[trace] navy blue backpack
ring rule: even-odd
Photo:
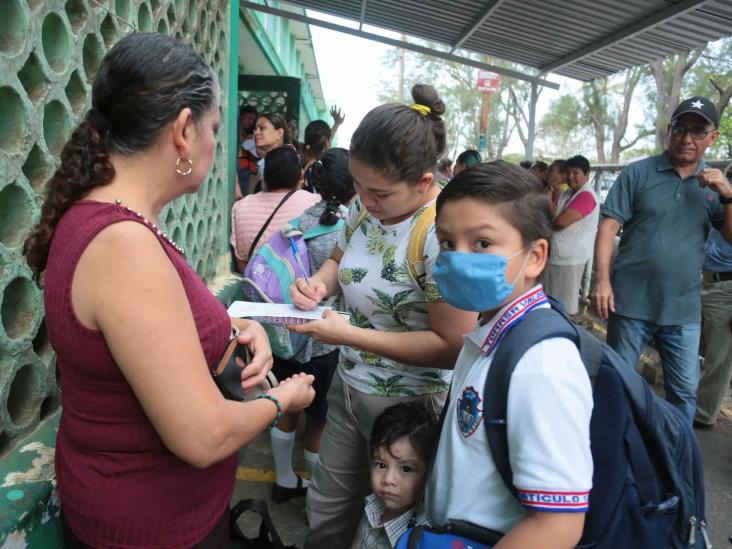
[[[676,408],[656,395],[636,371],[609,347],[569,318],[558,303],[552,300],[552,308],[534,309],[508,332],[497,350],[486,380],[484,418],[492,457],[505,484],[518,499],[509,460],[506,424],[508,390],[511,376],[517,364],[529,348],[545,339],[560,337],[569,339],[576,344],[593,386],[594,405],[590,427],[591,448],[594,466],[593,482],[583,534],[579,545],[603,549],[710,547],[704,511],[704,491],[702,458],[690,421]]]

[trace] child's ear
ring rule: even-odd
[[[525,273],[526,278],[533,279],[538,279],[541,275],[545,267],[548,257],[548,253],[549,245],[547,240],[543,239],[539,239],[531,244],[528,254],[529,255]]]

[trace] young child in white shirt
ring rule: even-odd
[[[449,522],[462,521],[505,534],[495,548],[573,548],[581,537],[592,481],[593,464],[590,449],[589,426],[593,406],[591,385],[575,344],[564,338],[547,339],[530,348],[516,366],[509,387],[506,424],[510,462],[518,499],[506,488],[491,456],[483,422],[484,394],[485,381],[494,355],[504,335],[534,308],[550,307],[539,280],[547,259],[551,227],[550,204],[545,192],[529,172],[503,162],[479,165],[456,176],[437,197],[437,234],[441,250],[432,273],[442,295],[452,306],[481,313],[479,326],[464,338],[464,345],[455,367],[448,407],[426,493],[427,516],[432,527],[445,527]]]
[[[437,423],[434,414],[429,413],[421,402],[402,402],[386,408],[375,420],[370,438],[371,458],[371,482],[373,493],[365,498],[365,512],[352,547],[356,549],[392,549],[408,527],[426,524],[422,498],[427,471],[427,465],[433,453],[437,435]]]

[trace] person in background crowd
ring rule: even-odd
[[[338,364],[339,351],[337,346],[320,343],[310,339],[304,349],[290,361],[274,356],[273,372],[277,378],[285,378],[302,371],[314,375],[315,399],[305,411],[307,421],[304,436],[304,458],[311,477],[317,461],[321,438],[325,423],[328,406],[326,398],[331,381]],[[316,225],[333,226],[347,216],[349,205],[353,202],[355,195],[353,180],[348,168],[349,154],[346,149],[336,148],[325,151],[312,167],[315,190],[323,200],[309,208],[299,216],[297,229],[304,233]],[[292,465],[292,457],[299,414],[284,415],[278,426],[270,430],[276,474],[276,481],[271,495],[273,502],[280,503],[305,494],[307,483],[295,474]],[[328,260],[339,238],[339,231],[334,231],[310,238],[306,241],[311,270],[315,273]],[[336,301],[333,306],[337,311],[340,304]]]
[[[438,434],[437,419],[420,402],[398,403],[385,409],[374,421],[369,444],[371,463],[371,483],[372,493],[365,498],[365,512],[351,549],[393,549],[407,528],[427,524],[423,503],[423,492],[429,464],[433,456]]]
[[[324,151],[330,148],[331,142],[331,128],[324,120],[316,120],[306,125],[305,132],[304,151],[301,157],[301,163],[303,167],[305,180],[305,189],[311,192],[315,192],[311,168]]]
[[[239,112],[240,134],[240,141],[242,143],[248,139],[252,138],[255,130],[256,122],[258,115],[256,107],[251,105],[242,105]]]
[[[480,153],[476,150],[466,150],[457,157],[453,170],[453,177],[465,170],[473,167],[481,163],[482,159]]]
[[[258,162],[258,178],[250,178],[249,194],[266,188],[266,179],[264,175],[265,161],[265,157],[267,153],[277,147],[291,144],[286,121],[282,115],[275,113],[266,113],[260,115],[257,119],[254,134],[257,153],[260,159]]]
[[[438,163],[436,178],[441,187],[444,187],[449,181],[453,177],[452,160],[448,158],[442,158]]]
[[[455,177],[438,198],[437,235],[441,248],[433,274],[443,297],[458,308],[481,312],[479,325],[464,337],[464,347],[455,366],[449,401],[425,495],[429,524],[442,529],[450,521],[464,521],[505,535],[495,547],[559,549],[574,547],[581,537],[594,475],[589,433],[593,404],[591,384],[575,344],[564,338],[547,339],[529,348],[517,364],[508,390],[506,431],[516,496],[509,491],[498,470],[489,447],[482,409],[493,404],[485,401],[486,378],[505,331],[540,308],[550,307],[539,282],[547,258],[551,228],[550,205],[544,191],[528,171],[500,161],[480,165]]]
[[[617,178],[601,209],[602,218],[595,246],[595,262],[596,278],[592,301],[599,316],[608,320],[607,343],[631,364],[636,363],[646,343],[654,339],[662,360],[666,398],[686,414],[691,424],[696,408],[696,394],[700,373],[698,352],[701,327],[701,272],[710,224],[721,230],[726,240],[732,240],[732,186],[719,170],[707,169],[702,156],[718,137],[718,113],[712,102],[704,97],[697,96],[681,102],[673,113],[669,127],[669,145],[664,153],[628,165]],[[622,226],[623,230],[616,260],[612,261],[614,239]]]
[[[574,317],[578,311],[579,292],[586,263],[592,256],[599,217],[599,206],[597,197],[588,178],[590,167],[589,160],[578,154],[565,162],[570,189],[563,192],[559,199],[553,219],[554,231],[551,240],[549,259],[543,273],[543,282],[546,293],[563,304],[567,313]]]
[[[548,184],[546,176],[548,168],[547,163],[542,161],[536,161],[531,165],[530,170],[539,183],[541,183],[544,188],[548,187]]]
[[[527,170],[530,170],[532,165],[532,161],[528,160],[524,160],[519,162],[519,166]]]
[[[254,357],[241,373],[243,390],[259,389],[271,365],[271,352],[264,329],[253,321],[232,318],[186,261],[183,250],[158,229],[160,210],[179,196],[199,190],[214,160],[215,138],[220,122],[217,79],[213,71],[193,49],[166,35],[137,32],[120,39],[104,56],[93,83],[90,109],[62,151],[60,164],[48,185],[40,219],[25,243],[24,252],[37,279],[44,279],[45,320],[62,379],[62,409],[55,450],[55,467],[65,547],[146,548],[227,548],[230,505],[239,450],[276,422],[281,412],[302,410],[313,399],[312,376],[298,376],[269,391],[267,397],[246,402],[226,401],[210,376],[237,326],[239,343],[248,345]]]
[[[304,151],[303,145],[299,142],[299,128],[298,121],[295,117],[288,120],[287,127],[287,132],[290,142],[292,146],[298,154],[298,155],[302,155]]]
[[[334,121],[332,129],[324,120],[316,120],[308,124],[305,129],[304,146],[301,157],[301,161],[305,175],[305,189],[309,191],[314,192],[312,173],[310,169],[312,165],[324,151],[330,148],[335,135],[338,129],[345,119],[345,115],[342,114],[340,109],[335,106],[331,108],[330,113]]]
[[[240,198],[246,194],[249,188],[249,180],[253,175],[256,179],[258,167],[256,163],[260,160],[257,154],[255,141],[253,135],[257,117],[257,111],[255,107],[250,105],[244,105],[240,107],[239,126],[239,144],[237,160],[237,168],[238,188],[237,198]]]
[[[339,128],[345,120],[345,114],[342,113],[341,109],[334,105],[330,110],[330,114],[333,120],[330,138],[332,143]]]
[[[549,197],[553,207],[555,209],[562,192],[568,190],[566,161],[562,159],[555,159],[548,167],[545,178],[548,186]]]
[[[706,243],[706,252],[702,268],[702,354],[704,358],[703,367],[697,393],[697,403],[694,421],[696,427],[712,427],[716,422],[725,394],[729,391],[732,378],[732,245],[726,242],[719,231],[712,227]],[[732,163],[724,171],[727,181],[732,182]]]
[[[235,202],[232,208],[232,216],[231,243],[233,247],[238,271],[243,272],[247,262],[274,232],[278,231],[289,221],[298,216],[306,209],[320,201],[319,195],[302,190],[303,179],[298,156],[294,149],[287,144],[271,150],[267,155],[264,174],[268,184],[268,190],[246,196]],[[259,233],[264,226],[264,232]]]
[[[420,401],[436,416],[443,405],[453,365],[462,342],[462,336],[474,325],[477,315],[458,310],[444,303],[432,279],[432,266],[438,251],[430,210],[441,189],[433,178],[437,162],[445,148],[444,106],[433,87],[417,83],[412,90],[414,105],[384,104],[370,111],[360,123],[351,140],[350,168],[358,197],[349,211],[346,226],[330,259],[307,281],[300,279],[290,289],[290,298],[296,307],[311,310],[325,297],[342,292],[345,312],[350,313],[350,322],[335,312],[326,312],[324,319],[290,328],[324,343],[341,345],[340,361],[329,392],[328,415],[317,464],[308,490],[307,509],[310,531],[305,542],[305,548],[349,547],[353,540],[362,514],[364,497],[369,493],[369,461],[368,440],[374,420],[386,407],[400,402]],[[411,241],[424,246],[418,258],[408,255]]]

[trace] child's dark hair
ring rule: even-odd
[[[576,167],[582,170],[585,175],[589,173],[590,169],[590,164],[587,158],[581,155],[577,155],[568,159],[565,164],[567,172],[571,167]]]
[[[317,157],[325,151],[327,143],[330,138],[331,132],[330,126],[324,120],[316,120],[311,122],[306,126],[304,135],[305,153],[313,157]]]
[[[476,150],[469,149],[463,152],[457,157],[456,162],[457,163],[465,165],[466,169],[474,167],[482,162],[482,158],[480,152]]]
[[[326,202],[326,208],[320,219],[321,224],[331,226],[335,224],[339,218],[337,214],[339,206],[351,200],[355,193],[352,177],[349,170],[349,152],[342,148],[332,148],[324,152],[319,159],[314,162],[312,166],[313,183],[316,190]]]
[[[267,183],[266,190],[271,191],[281,189],[288,189],[295,190],[302,177],[302,171],[297,153],[290,145],[285,145],[274,148],[266,154],[265,159],[264,178]]]
[[[387,179],[395,182],[402,181],[415,185],[425,173],[434,171],[438,160],[445,148],[446,134],[442,116],[445,112],[445,106],[434,88],[425,84],[416,84],[412,89],[412,95],[416,108],[397,103],[384,104],[371,110],[364,118],[352,136],[350,150],[352,157],[376,170]]]
[[[540,161],[536,161],[532,164],[531,168],[532,170],[536,170],[543,174],[547,172],[548,168],[548,164],[546,162]]]
[[[388,407],[375,419],[372,429],[370,440],[370,450],[372,457],[380,446],[388,449],[395,441],[403,437],[407,437],[411,444],[422,458],[427,462],[431,459],[439,435],[437,421],[434,414],[430,413],[421,402],[403,402]]]
[[[239,111],[239,116],[240,118],[247,114],[254,114],[256,118],[257,116],[257,111],[256,107],[252,105],[247,104],[245,105],[241,105]]]
[[[549,200],[543,187],[527,169],[501,161],[480,164],[469,170],[465,170],[454,177],[437,198],[436,204],[438,220],[442,208],[447,202],[465,198],[472,198],[500,206],[503,214],[510,224],[519,231],[526,246],[537,240],[542,239],[549,241],[552,233],[552,219]]]
[[[264,114],[259,114],[258,118],[265,118],[273,125],[274,129],[283,129],[283,144],[290,144],[291,142],[290,137],[288,131],[288,126],[287,122],[284,117],[280,114],[276,113],[262,113]],[[270,188],[268,182],[267,187]]]

